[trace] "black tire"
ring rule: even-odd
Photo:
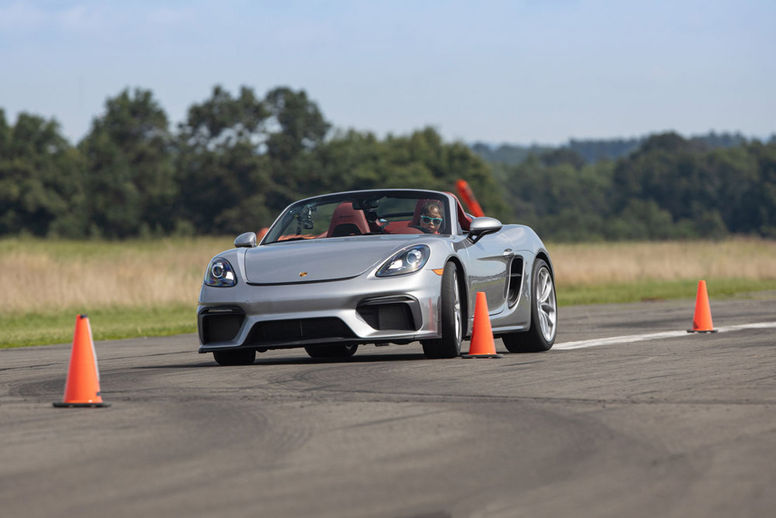
[[[554,279],[547,263],[541,259],[536,259],[533,267],[531,293],[531,326],[527,332],[513,333],[501,336],[508,351],[513,353],[542,352],[551,349],[557,334],[557,301],[555,291]]]
[[[305,346],[305,349],[308,355],[312,358],[320,359],[335,358],[348,358],[354,355],[358,348],[358,344],[338,344],[323,344],[311,346]]]
[[[215,360],[220,366],[225,366],[249,365],[254,363],[256,355],[256,349],[234,349],[236,350],[218,351],[214,351],[213,354]]]
[[[441,323],[442,338],[434,340],[422,340],[424,354],[430,358],[451,358],[460,356],[461,344],[463,337],[463,317],[461,309],[461,294],[456,267],[452,262],[447,262],[442,278],[441,297]]]

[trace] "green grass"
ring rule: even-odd
[[[114,307],[94,310],[87,313],[94,340],[106,340],[139,337],[162,336],[196,332],[196,305],[185,305],[179,304],[156,307]],[[71,310],[11,315],[0,315],[0,348],[7,348],[72,342],[76,316],[84,310],[76,308]]]
[[[112,307],[88,312],[94,340],[105,340],[140,337],[164,336],[196,332],[196,306],[192,304],[178,304],[155,307]],[[676,299],[694,299],[698,281],[643,281],[615,284],[558,286],[558,299],[561,306],[584,304],[619,303]],[[7,348],[72,342],[76,316],[84,309],[75,308],[71,310],[11,315],[0,315],[0,348]],[[711,300],[743,296],[753,296],[754,292],[765,290],[776,290],[776,280],[764,280],[708,279],[707,284]]]

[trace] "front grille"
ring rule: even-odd
[[[355,338],[355,335],[343,321],[335,317],[328,317],[324,318],[296,319],[259,322],[254,325],[245,343],[252,345],[268,345],[298,342],[308,340],[342,339]]]

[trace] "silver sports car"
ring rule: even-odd
[[[236,237],[235,248],[216,255],[207,267],[198,305],[199,353],[212,352],[220,365],[251,364],[259,350],[303,347],[313,359],[353,356],[359,344],[389,345],[420,341],[428,358],[448,358],[460,355],[461,342],[471,334],[476,293],[485,292],[493,331],[511,352],[547,351],[553,346],[558,326],[553,266],[546,248],[531,227],[504,224],[491,217],[471,218],[454,195],[433,190],[387,189],[336,193],[300,200],[285,209],[257,245],[257,235],[251,231]]]

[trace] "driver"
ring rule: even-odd
[[[422,209],[420,217],[420,227],[424,232],[429,233],[438,234],[444,221],[442,209],[441,205],[439,201],[429,201]]]

